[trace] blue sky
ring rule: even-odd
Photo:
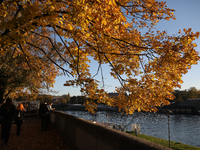
[[[183,28],[192,28],[192,31],[195,32],[199,31],[200,33],[200,0],[163,0],[167,2],[167,6],[170,8],[175,9],[174,13],[176,17],[176,20],[164,21],[159,22],[156,28],[161,31],[167,31],[168,34],[171,35],[178,33],[179,30],[183,30]],[[191,69],[189,70],[187,74],[183,75],[183,82],[182,86],[180,90],[183,90],[188,89],[191,87],[195,87],[200,90],[200,61],[198,65],[193,65]],[[57,91],[56,95],[61,95],[70,93],[71,96],[77,96],[82,94],[79,92],[80,88],[70,87],[63,86],[66,80],[73,80],[67,76],[60,76],[56,78],[56,81],[53,90]],[[103,66],[103,72],[105,87],[104,89],[108,92],[114,92],[115,86],[119,86],[119,84],[117,80],[115,80],[110,76],[109,71],[110,70],[108,66],[104,65]],[[91,66],[91,72],[93,75],[95,74],[97,69],[97,65],[96,63],[92,61]],[[197,45],[196,50],[200,52],[200,38],[194,41]],[[98,75],[97,78],[101,77],[102,76]]]

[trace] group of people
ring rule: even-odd
[[[7,147],[8,146],[8,142],[10,134],[10,131],[14,120],[14,124],[18,125],[17,126],[17,134],[19,137],[21,129],[21,124],[22,126],[23,122],[25,111],[23,104],[21,103],[19,103],[18,107],[17,105],[17,109],[10,98],[9,98],[5,101],[7,102],[3,104],[0,109],[0,117],[2,117],[1,122],[1,146]]]
[[[7,98],[6,102],[0,107],[1,127],[1,146],[7,147],[10,134],[10,131],[13,123],[16,124],[17,128],[17,133],[15,133],[19,136],[20,135],[21,127],[22,126],[25,113],[25,109],[22,103],[19,103],[17,107],[13,104],[11,99],[9,98]],[[47,103],[41,104],[40,109],[40,113],[42,120],[42,130],[46,131],[50,122],[50,116],[49,112],[56,108],[52,108],[52,104],[50,101],[47,105]]]

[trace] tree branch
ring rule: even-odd
[[[43,52],[48,59],[54,64],[62,70],[63,70],[64,74],[65,72],[68,73],[67,75],[70,76],[68,74],[70,74],[73,78],[73,76],[70,72],[59,65],[50,58],[43,49],[31,43],[27,42],[25,42],[31,46],[36,48]]]
[[[79,56],[80,58],[79,53],[80,48],[79,45],[76,40],[73,39],[76,44],[78,47],[78,57],[76,58],[78,58],[77,62],[77,66],[76,67],[78,68],[76,68],[78,76],[80,75],[79,72]]]
[[[52,46],[61,59],[65,62],[70,66],[72,66],[72,64],[71,64],[67,61],[61,56],[60,52],[58,52],[58,51],[51,39],[48,37],[32,31],[31,32],[40,36],[43,37],[47,38],[50,42]]]
[[[52,27],[61,40],[65,47],[68,51],[70,55],[74,62],[75,64],[75,60],[71,52],[70,51],[70,50],[60,35],[54,27]],[[73,65],[72,67],[74,68]],[[56,27],[58,27],[57,25]]]

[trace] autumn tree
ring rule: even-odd
[[[40,56],[35,53],[31,53],[32,57],[36,57],[30,61],[27,61],[27,60],[29,56],[22,54],[24,53],[16,52],[17,50],[18,52],[19,47],[10,47],[10,48],[0,56],[0,82],[0,103],[2,103],[8,96],[14,98],[16,98],[20,96],[22,97],[26,97],[26,99],[31,100],[36,98],[38,93],[53,86],[54,81],[55,83],[55,78],[59,73],[55,66],[45,57]]]
[[[174,93],[175,99],[173,99],[177,102],[186,101],[188,98],[188,90],[184,90],[182,91],[176,90]]]
[[[198,95],[199,91],[195,88],[197,87],[190,87],[188,90],[188,98],[198,98]]]
[[[68,93],[69,94],[65,94],[61,96],[65,101],[66,105],[69,101],[70,103],[70,94]]]
[[[37,100],[40,100],[41,103],[48,102],[52,102],[53,96],[52,95],[40,94],[38,95],[37,96]]]
[[[200,90],[196,89],[196,87],[189,87],[191,88],[181,91],[177,90],[174,92],[175,100],[175,101],[179,102],[180,101],[188,101],[186,100],[191,99],[200,98]]]
[[[182,82],[181,78],[193,64],[197,63],[199,57],[195,49],[196,45],[193,41],[199,36],[199,33],[193,33],[190,28],[181,30],[175,35],[171,36],[165,31],[156,31],[154,27],[161,20],[176,19],[172,12],[175,10],[167,8],[166,2],[159,2],[155,0],[76,0],[18,0],[14,1],[6,0],[0,0],[0,53],[5,54],[10,48],[17,48],[16,54],[20,53],[27,58],[27,64],[37,57],[33,54],[37,52],[38,56],[46,57],[55,66],[62,70],[64,74],[74,77],[73,80],[66,81],[65,86],[81,86],[81,93],[89,99],[85,104],[88,110],[92,112],[96,106],[94,100],[100,103],[104,103],[110,106],[118,106],[119,110],[128,113],[132,113],[136,110],[141,111],[156,111],[156,106],[169,104],[168,100],[173,99],[173,89],[179,87]],[[97,71],[97,75],[101,70],[102,64],[108,64],[111,68],[111,76],[119,81],[121,86],[115,88],[118,93],[118,98],[109,98],[105,90],[99,87],[100,81],[97,81],[94,76],[90,74],[89,58],[92,58],[98,62]],[[57,43],[53,38],[54,33],[58,39]],[[139,32],[144,28],[148,31],[144,33]],[[36,42],[32,41],[39,40]]]
[[[47,89],[53,86],[54,81],[55,77],[57,74],[56,70],[52,65],[51,63],[46,63],[49,61],[44,59],[43,61],[42,58],[37,58],[37,63],[33,61],[28,66],[26,63],[26,59],[22,54],[22,56],[14,54],[14,50],[10,51],[4,55],[1,55],[0,60],[1,60],[0,69],[1,74],[0,75],[0,99],[1,99],[0,103],[2,103],[6,97],[14,97],[23,96],[28,97],[25,99],[35,99],[38,93],[42,90]],[[40,65],[42,65],[43,70],[40,66]],[[41,59],[40,61],[39,63],[39,59]]]
[[[183,91],[179,91],[177,89],[174,93],[175,99],[174,98],[175,102],[184,101],[183,96]]]

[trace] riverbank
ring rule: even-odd
[[[178,142],[170,141],[170,147],[175,150],[200,150],[200,148],[198,147],[187,145],[180,142]],[[142,134],[137,134],[137,137],[150,141],[154,143],[156,143],[162,145],[166,147],[169,147],[169,141],[167,140],[162,139],[150,136],[149,136]],[[135,136],[136,136],[136,134],[132,132],[127,132],[127,133],[132,135]]]
[[[159,109],[160,112],[164,113],[169,110],[174,114],[183,114],[196,115],[200,115],[200,100],[189,100],[187,101],[177,102],[170,104],[172,105],[167,105],[160,108]]]
[[[72,110],[79,111],[87,111],[85,106],[81,104],[69,104],[65,105],[53,105],[52,107],[56,109],[54,110],[58,110],[65,111],[71,110],[74,111]],[[106,106],[108,105],[98,105],[97,110],[94,111],[116,111],[117,113],[118,109],[117,108]]]
[[[183,101],[185,102],[181,102],[173,103],[174,104],[164,106],[160,108],[158,108],[158,113],[166,113],[166,111],[170,110],[172,114],[177,114],[194,115],[200,115],[200,101]],[[85,106],[82,104],[68,104],[64,105],[58,104],[60,105],[53,105],[53,108],[55,108],[55,110],[66,111],[70,111],[68,110],[75,111],[87,111]],[[112,107],[110,107],[106,105],[98,105],[96,110],[94,111],[111,111],[118,112],[118,108]]]

